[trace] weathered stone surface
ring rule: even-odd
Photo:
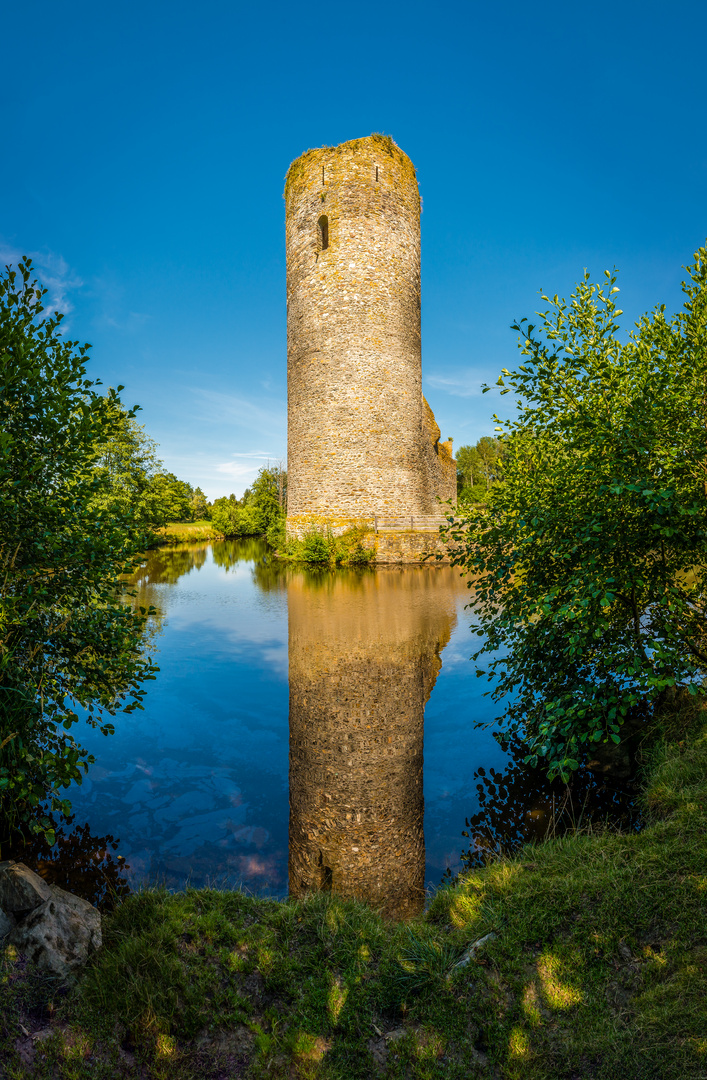
[[[13,915],[5,913],[1,908],[0,910],[0,939],[1,939],[8,935],[15,926],[16,925],[16,921]]]
[[[65,979],[71,977],[87,960],[91,953],[101,946],[101,920],[99,912],[88,902],[55,886],[49,886],[50,898],[27,915],[13,930],[9,936],[9,941],[40,968]]]
[[[374,564],[421,564],[426,555],[432,555],[429,565],[438,566],[440,561],[449,563],[450,561],[446,546],[437,532],[413,530],[387,530],[376,533],[375,540],[376,554],[374,560]],[[436,560],[438,554],[442,556],[442,560]]]
[[[286,211],[288,364],[288,533],[301,515],[354,518],[385,514],[428,515],[438,511],[437,497],[456,500],[456,471],[451,442],[443,442],[432,411],[422,395],[420,297],[420,197],[413,163],[390,138],[376,135],[306,152],[290,166],[285,193]]]
[[[447,523],[443,515],[400,515],[396,517],[374,515],[369,518],[348,518],[306,514],[296,515],[289,514],[287,520],[287,532],[289,536],[300,540],[313,531],[337,537],[354,528],[364,530],[361,537],[362,547],[373,551],[372,563],[376,565],[387,564],[399,565],[410,564],[419,565],[427,560],[427,565],[436,566],[450,563],[448,547],[439,534],[440,526]]]
[[[36,908],[51,897],[50,887],[35,873],[22,863],[10,860],[0,863],[0,908],[7,913],[12,913],[19,916]]]

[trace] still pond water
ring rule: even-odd
[[[161,671],[148,688],[143,711],[116,718],[116,734],[108,738],[88,730],[84,742],[97,759],[83,784],[70,792],[76,820],[89,838],[113,836],[121,875],[130,885],[159,881],[171,888],[211,884],[279,897],[311,888],[329,888],[365,896],[394,916],[417,911],[448,869],[454,874],[483,850],[542,836],[564,792],[521,764],[518,751],[502,751],[491,730],[476,727],[498,713],[470,662],[469,592],[457,569],[437,566],[327,571],[308,570],[275,561],[260,541],[227,541],[150,551],[135,581],[136,603],[157,608],[149,650]],[[574,802],[593,817],[630,815],[630,797],[586,774],[575,785]]]

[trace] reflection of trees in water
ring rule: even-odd
[[[257,562],[267,556],[270,549],[264,540],[259,538],[249,537],[245,538],[217,541],[212,544],[212,556],[214,564],[227,571],[234,567],[239,562]]]
[[[311,568],[277,559],[273,556],[271,547],[261,538],[245,538],[216,541],[206,544],[187,543],[160,547],[147,552],[139,569],[126,580],[136,592],[135,602],[145,607],[154,606],[159,613],[160,592],[153,587],[161,585],[175,585],[180,578],[204,565],[211,549],[213,564],[228,572],[241,563],[251,563],[254,583],[264,592],[285,590],[292,579],[305,580],[311,590],[332,592],[335,581],[346,580],[347,589],[360,588],[366,577],[376,573],[375,569],[365,567],[333,570],[317,567]]]
[[[366,580],[376,573],[376,569],[368,567],[338,568],[334,570],[328,567],[306,566],[301,563],[288,562],[274,558],[269,547],[264,542],[252,569],[253,580],[262,591],[282,591],[287,589],[292,581],[296,581],[307,588],[310,593],[333,595],[338,583],[351,593],[361,591]]]
[[[339,568],[306,567],[299,563],[292,563],[280,561],[267,552],[253,567],[253,579],[262,591],[285,590],[293,580],[304,583],[311,593],[326,594],[333,594],[337,582],[344,584],[349,593],[360,592],[366,579],[376,574],[376,569],[367,567]]]
[[[253,581],[262,592],[286,591],[289,583],[296,571],[292,564],[286,563],[273,557],[268,548],[253,565],[251,570]]]
[[[210,544],[187,543],[164,546],[150,550],[145,554],[139,567],[125,580],[132,594],[129,601],[136,606],[154,609],[154,614],[148,626],[146,642],[154,649],[155,638],[161,631],[165,615],[162,606],[164,594],[160,586],[174,586],[183,577],[194,571],[199,571],[206,563],[211,548],[213,563],[221,569],[228,571],[241,562],[250,562],[265,559],[270,548],[261,539],[247,538],[246,539],[217,541]]]
[[[118,841],[111,835],[93,836],[88,823],[71,828],[75,817],[59,820],[49,815],[56,832],[56,843],[50,847],[45,838],[25,832],[14,831],[11,844],[3,848],[3,857],[26,863],[48,882],[73,893],[104,909],[112,907],[116,901],[130,893],[130,888],[123,875],[129,868],[123,860],[112,853],[118,849]]]
[[[143,564],[130,580],[140,586],[163,584],[175,584],[181,577],[195,569],[200,569],[206,561],[208,553],[208,545],[181,544],[152,549],[145,554]]]
[[[549,836],[562,835],[575,829],[610,822],[612,826],[626,830],[634,830],[640,827],[640,816],[636,803],[635,791],[630,783],[617,784],[584,768],[574,774],[568,786],[557,780],[550,782],[542,765],[535,768],[522,764],[527,749],[516,738],[507,745],[510,761],[504,771],[480,768],[476,771],[479,811],[466,820],[467,829],[461,834],[472,841],[471,847],[460,856],[466,868],[482,865],[488,853],[510,852],[526,843],[539,841]]]

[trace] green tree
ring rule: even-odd
[[[102,510],[118,515],[123,519],[132,519],[135,525],[145,530],[145,546],[152,542],[154,530],[168,522],[194,520],[196,511],[208,513],[208,504],[201,489],[194,490],[187,482],[178,479],[174,473],[166,472],[163,463],[157,455],[157,446],[135,419],[135,410],[128,410],[119,402],[107,402],[105,407],[111,411],[112,423],[106,440],[96,445],[94,466],[99,482],[100,494],[96,497]]]
[[[490,487],[502,478],[503,446],[499,439],[483,435],[474,446],[461,446],[456,454],[457,468],[457,487],[458,499],[462,502],[484,502]]]
[[[457,476],[457,489],[459,494],[466,488],[470,488],[483,482],[483,468],[479,453],[475,446],[465,445],[458,448],[456,452]]]
[[[9,268],[0,279],[0,814],[5,828],[21,822],[53,839],[50,820],[37,809],[48,798],[50,809],[68,813],[69,805],[61,790],[80,778],[92,759],[72,735],[79,709],[86,711],[89,724],[109,734],[116,711],[141,708],[142,684],[156,671],[142,649],[145,615],[121,600],[121,580],[144,541],[144,532],[120,505],[106,463],[107,449],[118,436],[122,406],[115,390],[99,395],[96,382],[86,379],[87,346],[62,338],[60,313],[42,319],[44,290],[31,278],[31,261],[23,258],[17,270]]]
[[[150,486],[150,492],[152,512],[155,524],[163,525],[169,522],[183,522],[192,520],[192,505],[193,489],[187,482],[179,480],[174,473],[161,471],[153,475]]]
[[[249,504],[254,510],[256,529],[257,534],[265,534],[270,526],[283,517],[282,496],[282,470],[268,466],[260,469],[257,477],[252,486]]]
[[[129,411],[117,401],[110,400],[105,403],[111,418],[111,424],[103,441],[96,443],[94,453],[94,470],[99,483],[94,505],[106,513],[116,514],[122,519],[132,518],[136,525],[145,529],[149,538],[152,527],[162,523],[162,513],[154,489],[154,478],[163,466],[157,455],[157,446],[146,434],[143,427],[136,422],[133,411]]]
[[[225,536],[266,535],[274,535],[284,524],[283,492],[286,492],[286,475],[281,468],[268,466],[260,469],[258,475],[251,488],[246,489],[240,502],[233,495],[215,500],[212,509],[212,525]]]
[[[233,495],[229,498],[223,497],[215,500],[212,507],[211,520],[213,528],[227,537],[244,535],[245,522],[242,508]]]
[[[499,479],[501,475],[502,447],[501,442],[496,438],[488,436],[482,436],[476,444],[476,449],[487,491],[492,484]]]
[[[192,493],[191,500],[191,512],[193,521],[204,520],[210,518],[210,507],[205,495],[201,488],[197,487]]]
[[[623,723],[648,719],[675,687],[702,695],[707,666],[707,467],[705,445],[707,413],[707,250],[700,248],[684,285],[686,304],[679,314],[667,318],[664,306],[643,317],[624,343],[619,338],[616,275],[597,285],[586,276],[567,302],[555,296],[540,315],[538,328],[524,320],[517,326],[524,363],[500,376],[501,393],[516,392],[517,418],[499,423],[504,445],[504,482],[491,487],[486,507],[467,509],[448,533],[456,543],[455,560],[473,575],[475,630],[484,640],[474,657],[493,682],[493,696],[507,700],[502,720],[507,731],[521,733],[529,749],[527,761],[548,760],[550,775],[568,776],[589,743],[620,741]]]

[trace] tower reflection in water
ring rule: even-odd
[[[450,568],[416,567],[315,575],[292,575],[288,591],[290,708],[290,780],[289,889],[295,897],[317,888],[364,899],[392,918],[407,918],[424,906],[425,856],[423,825],[423,712],[441,666],[440,654],[454,628],[457,573]]]

